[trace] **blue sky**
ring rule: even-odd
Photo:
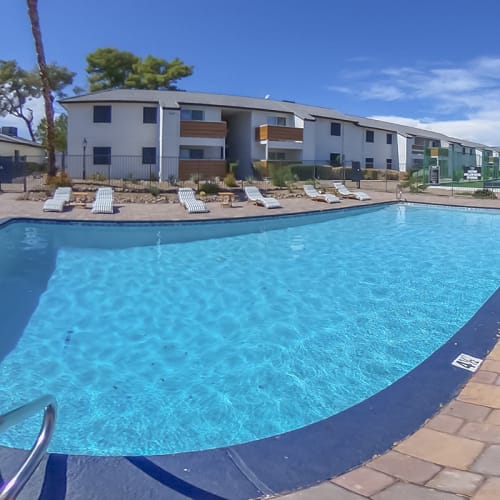
[[[74,84],[86,86],[85,56],[99,47],[110,47],[130,51],[141,57],[149,54],[169,60],[178,57],[195,68],[193,75],[178,82],[183,90],[258,97],[269,94],[271,99],[283,99],[330,108],[349,114],[379,118],[435,130],[453,136],[500,147],[500,2],[496,0],[418,0],[285,0],[123,0],[119,2],[108,0],[77,2],[65,0],[39,0],[39,11],[47,61],[66,66],[77,73]],[[25,0],[13,0],[2,4],[2,39],[0,59],[16,59],[23,68],[34,67],[36,60]],[[34,105],[37,118],[43,111],[43,105]],[[14,124],[11,118],[2,118],[0,124]],[[19,125],[20,136],[27,132]]]

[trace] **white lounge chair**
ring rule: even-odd
[[[113,198],[113,192],[112,188],[99,188],[96,192],[96,196],[95,200],[92,205],[92,213],[106,214],[110,214],[114,213]]]
[[[263,206],[268,209],[273,208],[280,208],[283,206],[275,198],[271,197],[264,197],[258,188],[254,186],[248,186],[244,188],[245,194],[248,200],[258,205]]]
[[[57,188],[54,194],[54,198],[56,197],[64,199],[65,202],[68,203],[70,202],[72,195],[72,188],[70,187],[61,187]]]
[[[43,211],[61,212],[64,211],[64,210],[66,203],[63,197],[54,197],[46,200],[43,206]]]
[[[326,193],[323,194],[318,192],[313,185],[305,184],[303,188],[305,192],[308,197],[315,201],[320,201],[328,203],[337,203],[341,200],[336,196],[332,194]]]
[[[194,190],[190,188],[178,188],[178,198],[181,205],[190,213],[204,213],[209,211],[204,202],[196,198]]]
[[[354,198],[361,201],[370,200],[371,198],[369,195],[361,191],[350,191],[343,183],[335,182],[333,184],[334,189],[343,197],[348,198]]]
[[[60,187],[55,190],[53,197],[46,200],[43,206],[43,211],[53,211],[62,212],[66,205],[70,201],[72,194],[72,187]]]

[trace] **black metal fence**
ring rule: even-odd
[[[58,155],[56,168],[60,172],[64,171],[73,182],[96,182],[101,184],[120,185],[132,190],[164,184],[174,185],[180,182],[191,181],[199,185],[203,183],[223,183],[226,175],[230,173],[240,182],[263,182],[270,187],[290,187],[299,182],[323,183],[326,187],[329,181],[350,181],[358,183],[370,181],[370,188],[383,191],[394,191],[398,185],[415,192],[434,187],[450,190],[451,194],[481,190],[500,190],[500,180],[498,176],[498,169],[479,168],[457,173],[442,169],[436,173],[432,165],[405,172],[394,170],[362,167],[358,162],[351,162],[347,165],[336,166],[320,161],[306,161],[296,162],[255,160],[246,164],[238,161],[226,161],[214,158],[190,159],[167,156],[150,163],[144,162],[144,157],[134,156],[109,156],[97,160],[90,155],[74,155],[66,156]],[[34,157],[0,157],[0,190],[20,192],[46,188],[47,162]],[[214,165],[217,165],[219,175],[214,174]],[[185,175],[181,178],[179,174],[181,166]]]

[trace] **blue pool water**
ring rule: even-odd
[[[0,413],[47,392],[57,396],[60,416],[50,448],[53,452],[102,455],[133,454],[159,454],[205,449],[253,440],[301,427],[348,408],[391,384],[421,362],[455,333],[500,285],[500,214],[492,211],[392,205],[387,207],[240,222],[176,224],[66,224],[18,221],[0,228],[0,259],[2,338],[0,345]],[[39,416],[0,435],[0,444],[30,448],[40,424]]]

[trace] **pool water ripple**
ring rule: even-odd
[[[277,229],[176,243],[125,246],[115,249],[93,247],[92,225],[81,225],[80,231],[89,233],[87,246],[57,245],[63,226],[45,224],[12,225],[0,230],[0,240],[18,238],[30,253],[39,252],[53,259],[53,270],[17,345],[0,363],[0,399],[9,407],[47,392],[55,394],[61,404],[58,428],[51,445],[51,451],[102,455],[170,453],[217,447],[257,439],[301,427],[345,409],[384,388],[412,369],[454,334],[498,286],[500,217],[494,212],[392,206],[347,217],[331,216],[330,220],[304,225]],[[37,423],[31,421],[2,436],[2,444],[30,447]],[[175,226],[151,226],[152,233],[175,232]],[[27,255],[7,255],[21,270]]]

